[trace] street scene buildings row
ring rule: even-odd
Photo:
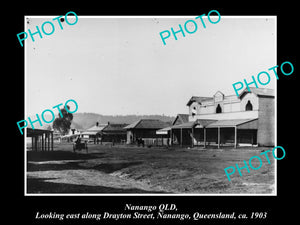
[[[79,131],[71,127],[70,134],[63,136],[59,136],[53,138],[72,140],[80,136],[82,141],[89,143],[100,144],[107,142],[131,145],[143,143],[146,146],[187,146],[191,147],[200,146],[215,146],[219,148],[222,146],[232,146],[236,147],[245,145],[258,146],[275,146],[275,94],[273,89],[257,88],[245,88],[239,96],[233,95],[225,96],[221,91],[217,91],[214,95],[209,97],[197,96],[193,96],[187,101],[188,114],[178,114],[172,123],[168,123],[154,119],[141,119],[131,124],[119,124],[113,123],[101,124],[97,122],[90,128],[84,131]],[[37,150],[38,142],[40,146],[47,146],[46,141],[43,145],[39,142],[42,140],[48,141],[48,150],[50,141],[49,136],[53,137],[53,131],[44,133],[39,130],[28,128],[30,130],[27,136],[32,138],[32,143]]]

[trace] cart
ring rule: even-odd
[[[87,143],[86,141],[83,143],[75,143],[77,142],[73,143],[73,151],[75,152],[77,150],[82,151],[80,150],[85,149],[88,154],[88,150]]]

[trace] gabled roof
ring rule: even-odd
[[[99,124],[98,126],[94,125],[94,126],[86,130],[87,131],[92,131],[95,132],[93,131],[99,132],[103,130],[108,124]]]
[[[190,121],[192,122],[182,123],[184,124],[175,125],[170,128],[175,129],[180,129],[183,128],[181,129],[187,128],[191,128],[195,125],[195,121]]]
[[[118,124],[110,123],[105,127],[104,127],[102,131],[104,132],[107,131],[124,131],[122,130],[126,131],[125,127],[129,125],[127,124]]]
[[[223,96],[225,96],[221,91],[217,91],[214,95],[214,96],[218,94],[219,96],[219,94]]]
[[[259,97],[273,97],[275,96],[275,92],[274,89],[261,88],[249,87],[250,91],[246,88],[243,90],[239,96],[241,98],[243,98],[246,94],[251,92],[252,93],[253,93]]]
[[[189,114],[177,114],[177,115],[173,122],[172,123],[173,126],[176,122],[177,121],[179,121],[180,124],[188,122],[189,121],[188,117],[189,119]]]
[[[197,102],[200,103],[207,100],[211,100],[214,98],[210,97],[206,97],[192,96],[190,100],[188,101],[187,106],[190,106],[193,102]]]
[[[139,120],[129,125],[124,127],[126,129],[130,129],[134,128],[139,124],[141,120]]]
[[[173,129],[180,129],[191,128],[195,127],[200,128],[207,127],[208,125],[218,121],[219,120],[209,119],[197,119],[196,121],[192,121],[176,125],[174,125],[170,128]]]
[[[123,128],[128,129],[160,129],[164,128],[168,126],[168,124],[162,121],[154,119],[140,119],[140,120],[133,123]]]
[[[197,128],[201,128],[206,127],[210,124],[211,124],[217,121],[218,120],[212,119],[197,119],[195,122]]]

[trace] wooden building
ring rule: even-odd
[[[112,123],[108,123],[105,127],[101,132],[101,138],[102,142],[106,142],[121,143],[125,143],[126,141],[127,134],[127,130],[124,128],[129,125],[127,124],[122,124]]]
[[[81,136],[82,140],[89,141],[93,141],[95,142],[101,138],[101,133],[103,129],[108,125],[106,124],[101,124],[97,122],[96,123],[96,124],[90,128],[85,131],[81,133]]]
[[[38,129],[26,128],[26,136],[29,138],[31,138],[31,149],[35,151],[39,151],[37,150],[44,151],[53,151],[53,131],[51,130]]]
[[[158,135],[161,137],[161,141],[160,145],[165,146],[169,146],[173,143],[178,143],[178,140],[176,135],[175,134],[177,133],[175,128],[176,128],[177,125],[188,123],[189,114],[178,114],[177,115],[173,121],[172,124],[172,126],[170,126],[157,130],[156,133]],[[184,139],[182,138],[182,140],[190,140],[188,139]],[[179,135],[180,138],[182,135],[180,136],[180,132]],[[173,130],[173,134],[172,132]]]
[[[223,145],[231,145],[235,147],[241,145],[264,146],[274,146],[275,142],[275,100],[274,89],[254,88],[250,87],[250,92],[246,87],[238,98],[236,95],[226,96],[219,91],[212,97],[201,97],[193,96],[188,102],[189,111],[188,122],[177,119],[175,124],[170,127],[170,135],[172,144],[183,146],[189,146],[202,145],[205,147],[208,145],[216,145],[218,148]]]
[[[160,138],[160,135],[156,134],[156,131],[163,128],[170,126],[168,123],[159,120],[153,119],[140,119],[140,120],[133,123],[125,127],[127,131],[127,139],[126,144],[131,144],[136,143],[136,140],[142,138],[145,142],[145,144],[152,143],[154,143],[156,139]]]

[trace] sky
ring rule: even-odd
[[[245,79],[251,81],[251,76],[256,77],[258,73],[276,65],[276,17],[245,17],[223,16],[218,24],[212,24],[204,17],[206,28],[203,28],[199,19],[197,20],[198,30],[192,34],[185,33],[185,37],[178,33],[178,41],[171,37],[167,40],[164,46],[159,33],[172,27],[176,30],[188,20],[197,16],[159,17],[93,17],[79,16],[77,23],[71,26],[62,21],[63,31],[55,21],[55,30],[53,34],[48,36],[44,35],[41,40],[36,34],[34,43],[29,37],[25,42],[25,81],[26,109],[27,115],[34,115],[73,98],[78,104],[78,112],[89,112],[107,115],[125,115],[134,114],[141,115],[160,114],[175,116],[179,113],[188,113],[187,103],[191,96],[199,96],[212,97],[218,90],[227,95],[235,95],[232,84]],[[33,32],[46,21],[50,21],[58,15],[52,16],[25,16],[25,31],[30,28]],[[262,88],[275,88],[276,79],[271,75],[271,82]]]

